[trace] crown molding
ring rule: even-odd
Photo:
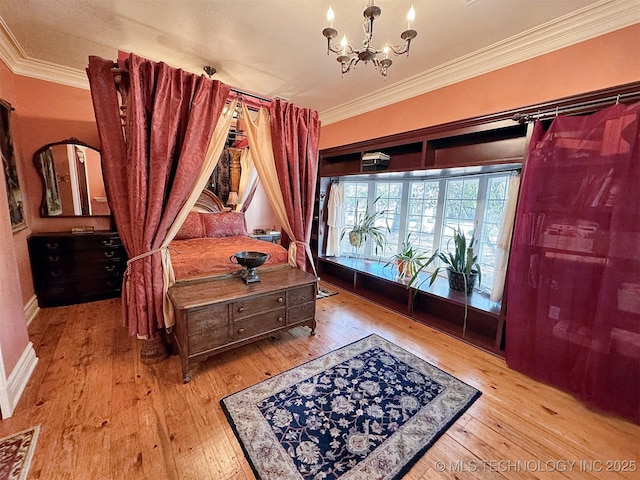
[[[15,74],[84,89],[89,89],[89,84],[87,76],[84,70],[75,69],[36,59],[28,55],[21,46],[4,21],[0,16],[0,58],[11,71]]]
[[[401,101],[526,60],[638,23],[640,16],[640,2],[626,0],[603,0],[599,2],[510,38],[378,90],[336,107],[320,112],[320,120],[324,126]],[[85,71],[62,66],[33,58],[26,53],[0,16],[0,58],[14,74],[25,76],[88,90],[89,84]]]
[[[403,80],[336,107],[320,112],[320,120],[324,126],[395,103],[526,60],[638,23],[640,16],[640,3],[626,0],[604,0],[515,36]]]

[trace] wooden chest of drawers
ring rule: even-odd
[[[125,250],[117,233],[108,231],[98,233],[39,233],[31,235],[28,239],[28,243],[34,286],[40,307],[51,307],[81,303],[119,296],[121,291],[122,280],[127,258]]]
[[[259,340],[277,332],[307,324],[311,329],[311,334],[315,334],[315,306],[317,277],[296,268],[283,269],[259,271],[261,282],[247,284],[239,277],[220,277],[197,282],[177,284],[169,289],[169,295],[174,306],[176,316],[175,335],[182,362],[183,380],[186,384],[191,378],[191,367],[214,354]]]

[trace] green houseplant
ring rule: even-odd
[[[375,246],[375,253],[378,254],[378,251],[383,249],[386,244],[386,238],[385,231],[390,232],[389,228],[387,224],[383,226],[378,225],[378,221],[383,218],[387,211],[383,209],[379,211],[375,210],[375,205],[381,197],[377,197],[373,203],[374,210],[372,212],[368,205],[363,213],[358,213],[358,204],[356,204],[356,218],[354,224],[344,228],[341,234],[341,241],[348,232],[349,243],[357,249],[366,243],[369,238],[372,238]]]
[[[410,232],[400,245],[400,251],[392,256],[385,266],[396,264],[398,269],[398,276],[404,278],[413,277],[422,265],[428,258],[428,256],[420,251],[413,245],[413,241],[411,239],[411,234]]]
[[[413,286],[418,281],[416,288],[424,283],[426,279],[418,282],[420,272],[434,261],[440,258],[441,264],[437,266],[428,278],[430,286],[434,283],[438,275],[443,269],[447,271],[449,286],[452,290],[464,293],[465,299],[465,304],[463,328],[463,336],[465,336],[468,310],[468,296],[472,291],[477,279],[481,284],[481,269],[474,251],[477,240],[475,236],[475,229],[472,233],[469,242],[461,228],[457,226],[454,230],[453,236],[448,245],[453,241],[453,249],[445,251],[437,249],[428,260],[420,266],[410,280],[409,285]]]

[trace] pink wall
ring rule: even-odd
[[[254,229],[271,229],[275,226],[276,230],[280,230],[281,225],[277,217],[273,211],[268,201],[262,185],[259,182],[255,193],[250,205],[245,213],[245,218],[248,232],[251,234]]]
[[[640,23],[551,53],[507,67],[351,118],[321,127],[320,149],[338,146],[458,120],[507,110],[573,95],[640,80],[640,56],[637,49],[640,44]]]
[[[0,288],[0,309],[2,313],[2,325],[0,329],[0,350],[1,356],[0,360],[4,366],[7,379],[29,342],[20,287],[17,261],[13,245],[13,236],[9,214],[8,202],[0,200],[0,277],[2,281]],[[6,188],[4,178],[0,183],[0,199],[6,199]]]

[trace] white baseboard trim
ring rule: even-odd
[[[37,298],[34,294],[24,307],[24,312],[27,325],[28,327],[32,321],[38,313],[40,309],[38,305]]]
[[[0,409],[3,419],[8,418],[11,416],[33,372],[38,361],[32,342],[29,342],[6,382],[0,382]]]

